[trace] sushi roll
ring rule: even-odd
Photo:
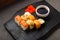
[[[15,22],[20,26],[22,26],[20,27],[24,30],[27,30],[29,26],[30,29],[33,29],[35,25],[36,29],[38,29],[42,26],[40,25],[45,23],[46,22],[42,19],[35,19],[35,17],[28,12],[25,12],[25,14],[21,16],[17,15],[15,17]]]
[[[26,21],[27,19],[28,21],[28,16],[31,15],[29,12],[25,12],[25,14],[21,16],[22,19]]]
[[[28,24],[30,29],[33,29],[34,27],[34,22],[32,20],[28,20],[26,21]]]
[[[46,22],[42,19],[38,19],[41,24],[44,24]]]
[[[24,20],[18,15],[16,16],[15,17],[15,22],[20,26],[22,26],[20,27],[24,30],[28,29],[28,25],[25,20]]]
[[[24,15],[27,16],[31,15],[31,13],[27,12],[26,11]]]
[[[33,20],[34,22],[35,18],[33,15],[29,15],[28,18],[29,20]]]
[[[16,17],[15,15],[15,22],[19,25],[21,24],[19,24],[22,20],[22,19],[18,14]]]
[[[39,20],[34,20],[34,22],[36,29],[39,29],[41,26],[41,22],[40,24]]]
[[[19,23],[21,24],[21,28],[24,30],[27,30],[28,28],[28,23],[27,25],[26,21],[23,20]]]
[[[28,18],[24,15],[22,15],[21,18],[26,21],[27,19]]]

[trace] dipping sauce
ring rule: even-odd
[[[41,14],[46,14],[48,11],[44,8],[40,8],[36,11]]]

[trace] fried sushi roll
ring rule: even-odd
[[[21,18],[26,21],[27,19],[28,18],[24,15],[22,15]]]
[[[37,20],[34,20],[34,22],[36,29],[39,29],[41,27],[41,23]]]
[[[34,22],[35,18],[33,15],[29,15],[28,18],[29,20],[33,20]]]
[[[25,14],[21,16],[22,19],[26,21],[27,19],[28,21],[28,16],[31,15],[29,12],[25,12]]]
[[[34,22],[32,20],[28,20],[26,21],[28,24],[30,29],[33,29],[34,27]]]

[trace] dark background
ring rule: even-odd
[[[13,39],[5,29],[3,25],[3,24],[11,18],[12,15],[13,17],[13,14],[22,8],[28,5],[29,4],[40,1],[41,0],[24,0],[19,2],[18,2],[8,6],[5,8],[1,10],[0,11],[0,40],[13,40]],[[60,40],[60,28],[59,28],[53,32],[48,38],[45,39],[47,40]],[[60,12],[60,0],[45,0],[49,3],[56,9]],[[57,25],[57,27],[58,27],[58,26]]]

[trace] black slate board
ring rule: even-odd
[[[47,22],[38,30],[33,29],[33,30],[26,32],[21,29],[15,22],[14,20],[14,16],[16,16],[17,14],[22,15],[23,14],[26,7],[21,9],[22,10],[16,11],[18,12],[14,14],[16,15],[13,15],[13,16],[9,21],[4,24],[5,27],[12,37],[16,40],[36,40],[42,37],[46,34],[53,28],[58,24],[60,23],[60,13],[55,9],[48,3],[45,1],[40,1],[42,2],[33,3],[32,5],[36,7],[36,6],[41,5],[43,4],[48,6],[50,9],[51,10],[49,16],[43,19]],[[33,16],[34,14],[36,18],[40,18],[36,16],[34,12]]]

